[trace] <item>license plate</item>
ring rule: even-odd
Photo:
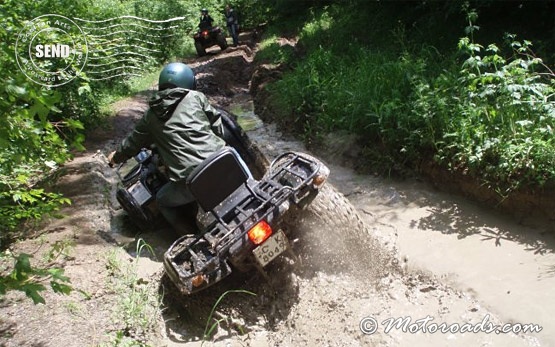
[[[149,200],[152,196],[149,192],[143,185],[140,181],[137,181],[136,183],[131,186],[128,190],[135,200],[141,205],[142,205]]]
[[[263,266],[267,265],[271,261],[288,248],[288,240],[283,231],[279,230],[279,231],[268,238],[264,243],[253,250],[253,253],[258,262]]]

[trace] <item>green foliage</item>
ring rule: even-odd
[[[513,55],[505,59],[496,45],[492,44],[485,48],[466,37],[460,40],[459,49],[467,58],[455,74],[441,74],[430,83],[415,81],[415,87],[419,93],[414,100],[414,115],[427,115],[425,122],[432,131],[423,136],[436,147],[436,159],[451,168],[479,177],[503,196],[524,185],[538,187],[555,178],[555,149],[553,141],[553,130],[555,126],[555,77],[531,51],[531,43],[516,41],[514,35],[507,35],[508,43]]]
[[[326,132],[344,130],[364,134],[370,140],[380,138],[382,130],[395,125],[397,115],[407,111],[403,100],[409,85],[408,77],[419,67],[407,58],[398,59],[382,54],[377,54],[365,49],[361,49],[347,58],[339,57],[321,47],[313,52],[297,67],[294,74],[288,74],[271,88],[284,98],[284,104],[294,105],[291,113],[297,116],[293,119],[303,128],[316,126],[317,130]],[[311,117],[315,113],[318,117]]]
[[[4,82],[0,87],[0,120],[3,125],[0,130],[0,209],[0,246],[4,247],[1,242],[22,220],[39,217],[45,214],[57,211],[60,205],[69,202],[58,194],[52,193],[36,187],[42,177],[50,173],[69,158],[68,146],[79,147],[83,138],[74,134],[83,128],[79,121],[70,119],[64,120],[56,116],[62,111],[56,106],[62,98],[60,91],[43,89],[25,78],[13,60],[13,45],[2,45],[6,51],[12,50],[10,56],[0,56],[0,76]],[[12,12],[13,17],[2,17],[0,25],[0,41],[11,42],[8,38],[18,27],[14,21],[18,16]]]
[[[318,138],[321,133],[347,130],[360,135],[370,152],[374,148],[390,161],[416,166],[423,160],[434,159],[444,166],[476,177],[503,196],[522,186],[539,187],[555,179],[553,137],[555,106],[555,75],[533,52],[529,40],[518,41],[514,35],[506,35],[507,51],[494,44],[484,47],[474,42],[480,29],[476,22],[479,13],[467,5],[463,9],[466,15],[466,37],[460,39],[457,51],[439,50],[430,44],[438,34],[428,39],[424,34],[433,27],[421,24],[415,13],[431,13],[430,22],[438,21],[434,13],[453,15],[453,4],[418,3],[413,14],[397,3],[364,3],[353,1],[341,6],[316,6],[305,12],[306,21],[299,33],[298,50],[304,51],[304,57],[295,65],[290,61],[284,61],[295,68],[270,86],[278,116],[285,123],[304,133],[310,139]],[[395,9],[400,20],[394,24],[383,15]],[[360,30],[365,22],[375,24],[372,31]],[[411,21],[418,30],[408,31],[406,23]],[[265,46],[273,46],[270,40]],[[370,8],[376,11],[362,11]]]
[[[271,35],[267,34],[264,40],[259,43],[259,50],[255,57],[256,63],[269,63],[278,64],[287,63],[291,62],[294,55],[294,49],[291,45],[283,44],[278,43],[277,38],[279,37],[276,35]]]
[[[9,258],[12,258],[14,262],[13,268],[9,274],[5,275],[0,275],[0,297],[6,294],[7,291],[15,290],[24,292],[35,304],[42,303],[46,303],[41,293],[47,289],[44,283],[48,282],[51,289],[56,293],[68,295],[73,288],[69,285],[69,278],[64,275],[64,270],[52,267],[36,267],[31,265],[31,261],[32,255],[22,253],[16,256],[8,252],[1,252],[0,256],[2,263],[6,263]]]
[[[118,330],[110,345],[113,346],[147,346],[141,339],[151,329],[153,329],[156,322],[160,315],[160,309],[161,299],[158,293],[158,284],[154,281],[150,282],[140,277],[138,273],[139,261],[141,254],[145,250],[153,254],[152,248],[144,240],[138,239],[136,245],[136,254],[134,262],[130,263],[126,260],[121,259],[119,254],[115,251],[108,255],[106,266],[110,274],[110,287],[118,297],[117,305],[115,308],[114,319],[118,324]]]
[[[35,220],[39,219],[44,215],[51,215],[59,210],[60,204],[70,204],[70,200],[56,193],[46,192],[42,189],[14,189],[0,193],[0,212],[1,224],[5,230],[14,230],[19,225],[21,221],[28,220]],[[6,232],[2,238],[8,238],[9,234]]]
[[[107,343],[104,343],[99,346],[101,347],[147,347],[150,345],[143,343],[145,342],[138,341],[132,338],[127,337],[124,331],[117,331],[115,335],[116,336],[111,336],[111,340]]]

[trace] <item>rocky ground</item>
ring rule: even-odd
[[[66,251],[57,260],[57,265],[64,268],[75,289],[68,297],[45,292],[46,305],[34,305],[20,293],[10,293],[0,301],[0,346],[131,346],[135,345],[166,346],[201,345],[207,319],[213,306],[223,293],[227,293],[215,311],[219,326],[205,344],[221,346],[297,346],[301,345],[354,346],[547,346],[555,344],[555,330],[550,314],[555,305],[551,289],[554,283],[553,235],[550,224],[524,220],[516,221],[486,208],[440,192],[419,181],[397,182],[378,177],[357,175],[346,167],[341,158],[352,154],[349,137],[332,136],[327,146],[313,151],[328,162],[331,169],[330,184],[343,194],[335,194],[335,208],[325,209],[325,201],[294,225],[298,241],[293,245],[301,260],[294,263],[285,258],[268,267],[273,279],[269,284],[257,272],[236,276],[203,294],[189,298],[176,298],[162,276],[161,256],[177,235],[164,225],[151,231],[139,232],[119,207],[115,197],[118,179],[114,171],[106,166],[105,156],[128,131],[146,108],[149,91],[145,92],[114,105],[115,115],[110,125],[89,135],[86,150],[66,165],[57,187],[74,202],[62,211],[66,218],[46,222],[32,238],[14,244],[14,251],[34,254],[34,261],[41,262],[53,245],[66,245]],[[257,67],[252,63],[257,47],[243,36],[243,45],[188,62],[197,74],[200,89],[208,95],[212,102],[239,115],[251,138],[269,158],[286,149],[307,151],[302,144],[256,118],[250,91],[263,89],[265,79],[272,78],[275,67]],[[333,215],[351,209],[355,210],[365,223],[361,228],[354,222],[342,227]],[[516,333],[483,332],[491,326],[513,322]],[[537,323],[544,328],[540,333],[518,331],[519,324]],[[406,319],[399,326],[387,325],[396,318]],[[252,76],[258,76],[253,87]]]

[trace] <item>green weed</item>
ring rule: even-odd
[[[256,295],[256,294],[246,290],[228,290],[221,295],[217,300],[213,306],[209,315],[207,319],[205,329],[203,335],[203,342],[201,345],[211,337],[215,330],[221,323],[225,321],[229,324],[231,319],[230,317],[224,317],[217,319],[213,323],[212,321],[217,308],[221,302],[228,294],[237,293],[252,295]]]
[[[114,314],[114,320],[121,326],[119,330],[125,332],[125,341],[117,336],[114,337],[112,346],[143,346],[143,343],[137,344],[149,331],[153,329],[161,314],[160,308],[161,302],[158,292],[158,284],[154,281],[148,281],[139,277],[137,271],[139,263],[138,262],[141,253],[146,250],[152,252],[152,248],[141,239],[138,239],[136,247],[136,256],[133,262],[131,263],[121,259],[117,251],[109,253],[106,258],[106,264],[107,268],[110,272],[110,279],[109,286],[118,297],[117,305]]]
[[[114,337],[113,335],[109,342],[99,345],[99,347],[148,347],[151,346],[145,343],[126,336],[125,332],[121,331],[117,331]]]
[[[64,275],[64,270],[50,265],[35,265],[31,264],[32,255],[24,253],[16,254],[7,251],[5,252],[0,252],[0,260],[3,264],[0,263],[0,270],[4,271],[9,270],[9,273],[0,275],[0,298],[8,291],[14,290],[23,292],[36,304],[41,303],[45,304],[45,300],[41,293],[47,289],[46,282],[53,292],[67,295],[74,289],[69,285],[70,279]],[[3,262],[11,260],[13,263],[13,267]]]

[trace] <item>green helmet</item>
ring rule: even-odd
[[[159,90],[178,87],[188,89],[195,89],[196,85],[196,81],[194,73],[190,67],[185,64],[181,63],[170,63],[165,66],[162,70],[159,77]]]

